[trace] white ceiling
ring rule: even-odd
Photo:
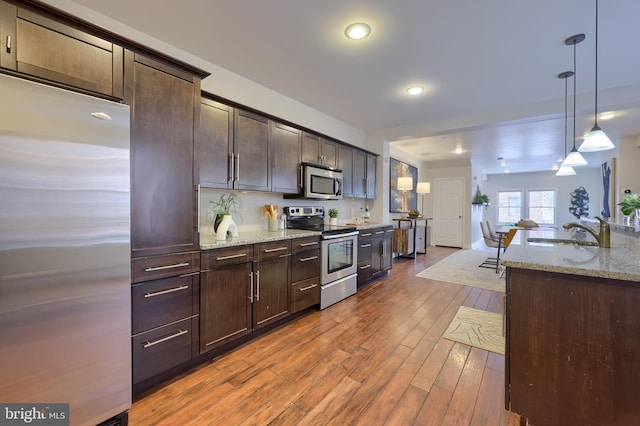
[[[595,0],[455,0],[334,0],[312,1],[288,0],[196,0],[186,1],[77,0],[73,1],[242,76],[358,128],[389,140],[422,161],[437,161],[461,157],[452,153],[458,146],[486,174],[504,172],[497,157],[503,157],[510,172],[548,170],[564,152],[564,81],[556,78],[560,72],[573,69],[573,48],[564,44],[566,37],[585,32],[587,40],[577,45],[577,136],[592,126],[594,102]],[[620,138],[640,135],[640,32],[636,31],[640,8],[639,0],[600,0],[599,31],[599,111],[619,110],[619,117],[599,123],[617,145]],[[343,31],[350,22],[368,22],[372,28],[371,36],[358,42],[345,39]],[[424,95],[409,98],[404,89],[417,83],[428,88]],[[587,158],[594,167],[601,163],[599,153]],[[571,146],[572,124],[570,119],[569,136]]]

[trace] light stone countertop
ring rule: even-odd
[[[320,236],[320,232],[289,229],[272,232],[263,230],[243,232],[239,232],[239,236],[234,238],[230,237],[223,241],[217,241],[215,235],[200,235],[200,249],[205,250],[223,248],[241,245],[252,244],[273,241],[300,238],[312,236]]]
[[[319,232],[289,229],[273,232],[263,230],[239,232],[239,236],[235,238],[230,237],[223,241],[217,241],[215,235],[209,234],[200,234],[200,249],[205,250],[222,248],[250,244],[281,240],[307,237],[322,234]],[[360,231],[362,230],[376,228],[386,226],[393,226],[390,223],[386,224],[369,222],[371,223],[357,224],[356,229]],[[344,223],[339,225],[345,226]]]
[[[634,243],[614,239],[612,232],[611,248],[602,248],[595,246],[587,246],[535,242],[528,242],[527,238],[531,237],[544,238],[571,239],[571,233],[561,229],[552,231],[519,230],[504,254],[501,258],[501,262],[506,266],[511,267],[594,277],[640,282],[640,242]],[[585,240],[594,241],[592,236],[587,235]]]

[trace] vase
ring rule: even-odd
[[[334,218],[333,217],[329,218],[329,225],[334,226],[338,224],[337,219],[338,218]]]
[[[279,227],[279,224],[278,219],[274,218],[275,219],[268,219],[268,231],[271,232],[277,232]]]
[[[237,237],[238,233],[237,226],[230,215],[224,215],[220,223],[217,228],[216,233],[216,240],[222,241],[226,240],[227,236]]]

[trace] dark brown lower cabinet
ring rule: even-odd
[[[174,367],[189,361],[198,353],[199,329],[199,272],[144,282],[132,285],[132,371],[134,388],[143,382]]]
[[[261,328],[280,319],[289,314],[290,254],[287,254],[282,257],[273,258],[254,262],[254,286],[253,317],[253,324],[254,328]]]
[[[320,240],[318,236],[310,237],[293,240],[292,245],[293,255],[291,261],[291,283],[290,296],[291,312],[293,313],[315,305],[319,304],[320,300]]]
[[[201,324],[200,353],[205,352],[246,335],[257,329],[275,322],[287,316],[290,311],[289,295],[290,275],[291,243],[287,240],[240,246],[203,251],[201,257],[202,278],[200,302]]]
[[[505,408],[525,417],[531,425],[637,425],[640,417],[640,406],[637,401],[640,389],[640,317],[637,310],[640,305],[640,287],[634,282],[508,267],[507,272],[506,306]]]
[[[252,326],[252,300],[253,245],[235,247],[206,251],[202,252],[201,292],[200,301],[201,322],[200,353],[205,352],[251,332]]]
[[[392,226],[383,226],[385,227],[371,228],[360,231],[358,253],[358,285],[362,285],[386,275],[392,267],[392,250],[394,230]]]

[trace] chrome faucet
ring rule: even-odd
[[[610,229],[609,224],[600,217],[596,216],[595,218],[600,222],[599,231],[597,234],[594,230],[587,226],[579,223],[573,222],[564,224],[563,227],[566,231],[572,228],[579,228],[584,230],[590,233],[597,240],[599,247],[606,248],[610,248]]]

